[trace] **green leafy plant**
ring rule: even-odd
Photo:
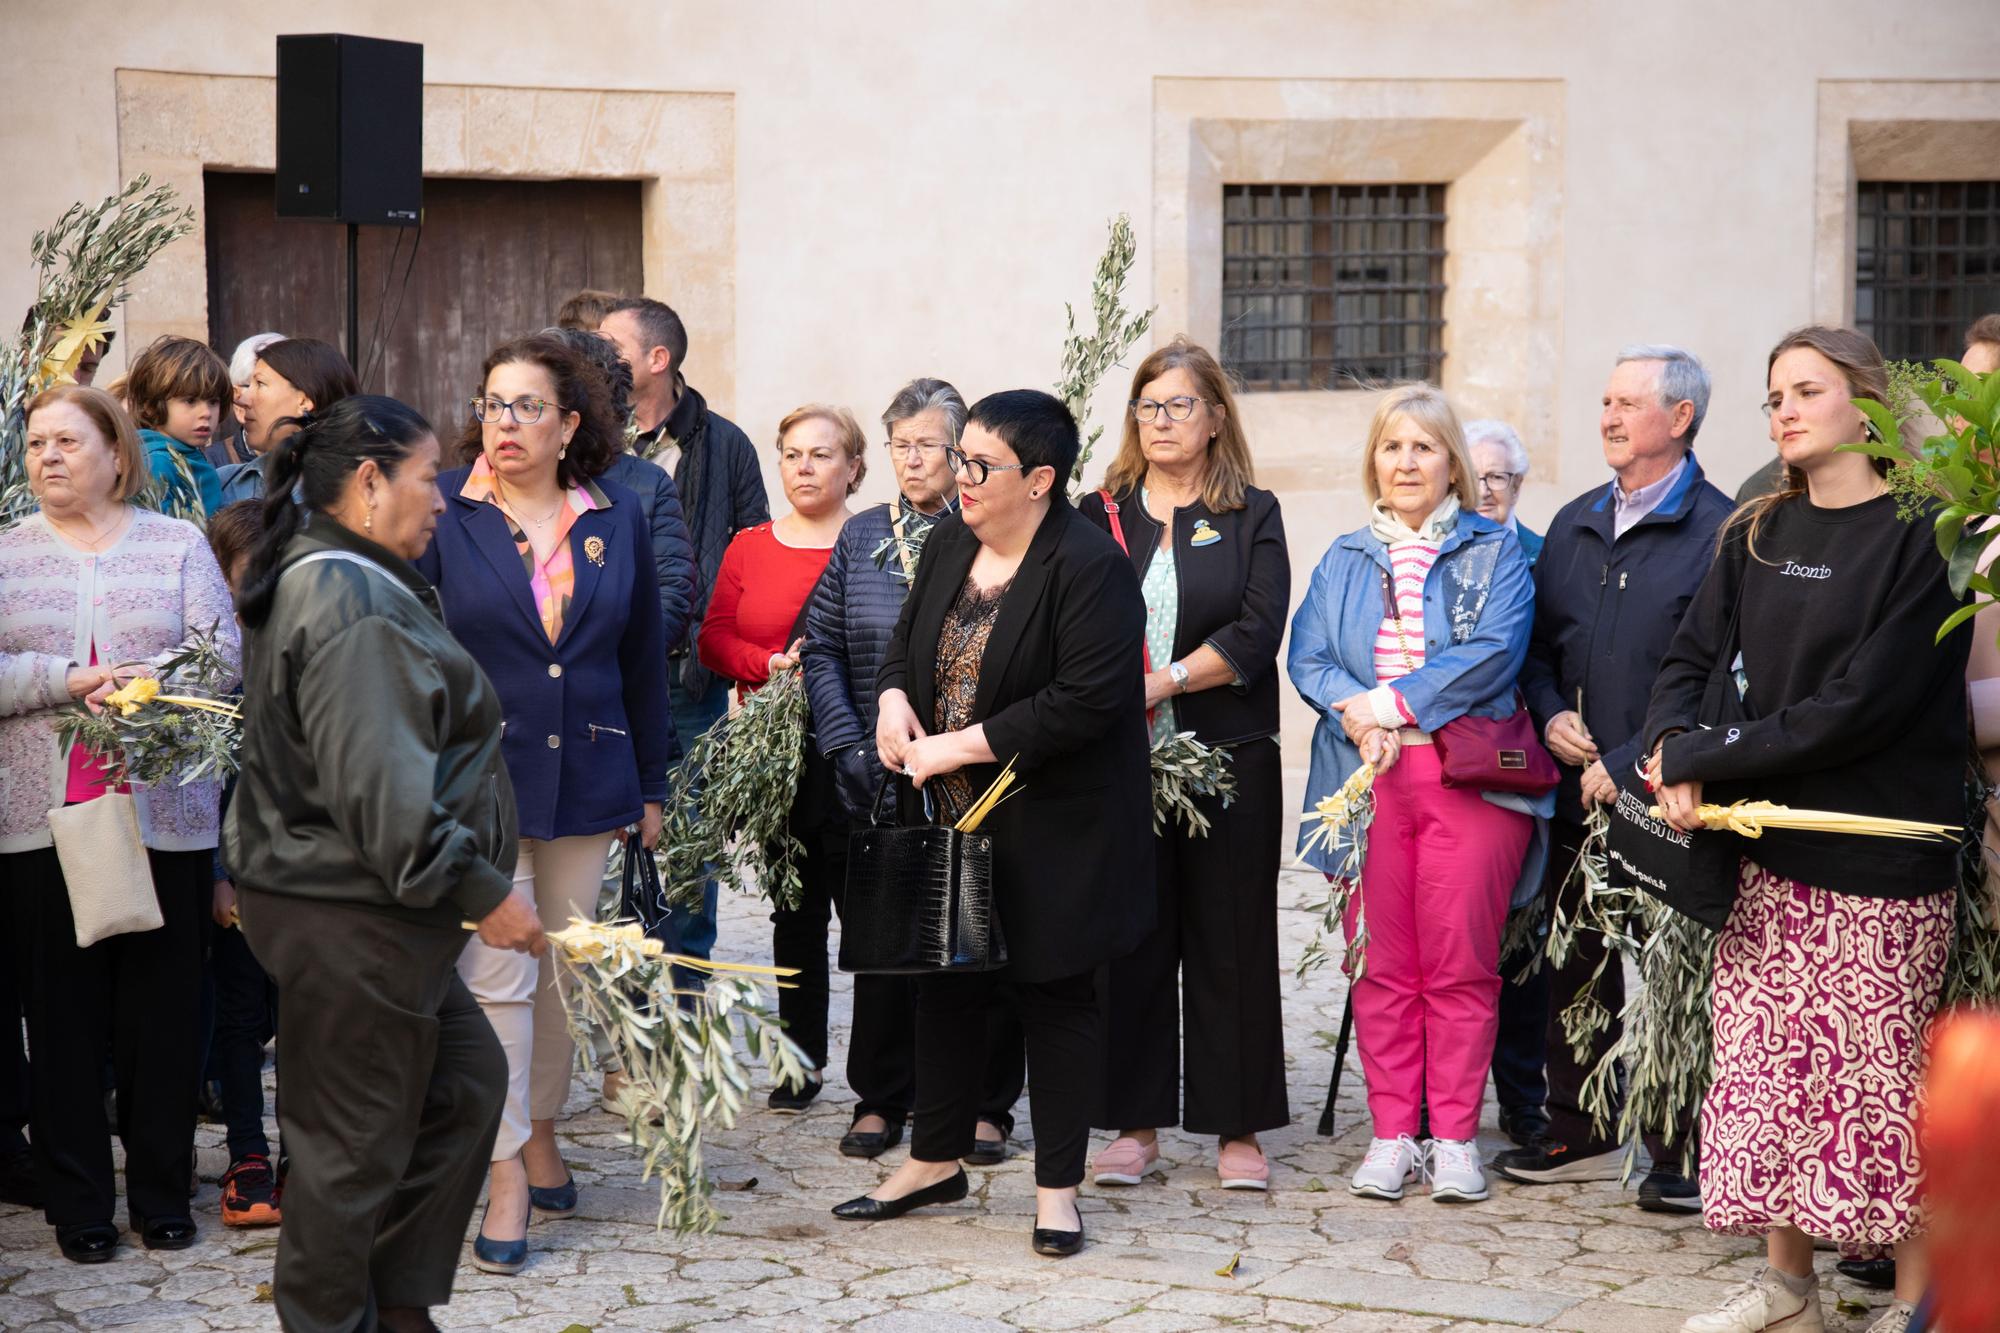
[[[58,711],[54,722],[59,740],[63,745],[80,745],[110,768],[113,779],[155,786],[224,779],[236,773],[242,730],[241,712],[226,691],[235,684],[239,669],[218,638],[218,624],[190,635],[180,652],[158,666],[154,677],[133,681],[96,712],[80,702]]]
[[[1236,790],[1236,778],[1229,768],[1229,753],[1226,747],[1211,747],[1197,740],[1193,731],[1181,731],[1154,744],[1150,751],[1154,833],[1161,833],[1171,822],[1181,822],[1192,836],[1207,836],[1212,825],[1196,804],[1197,797],[1219,796],[1225,809],[1231,802]]]
[[[767,998],[765,984],[794,971],[717,962],[666,953],[635,924],[578,922],[550,936],[553,956],[570,983],[559,991],[579,1049],[591,1049],[590,1032],[604,1033],[621,1063],[624,1082],[620,1097],[632,1139],[642,1154],[642,1179],[659,1178],[661,1202],[656,1225],[684,1234],[712,1231],[720,1221],[704,1162],[703,1133],[710,1122],[732,1128],[750,1092],[750,1074],[743,1055],[750,1051],[778,1083],[803,1082],[810,1074],[803,1052],[782,1032],[782,1023]],[[704,987],[696,991],[676,990],[671,979],[675,966],[705,973]]]
[[[116,194],[87,209],[81,202],[67,209],[50,228],[33,236],[29,254],[37,270],[37,292],[25,327],[0,363],[0,530],[14,523],[37,507],[26,483],[25,450],[25,404],[41,387],[70,378],[85,349],[102,345],[112,311],[127,298],[129,282],[167,245],[193,231],[193,209],[177,206],[175,193],[140,174]]]
[[[1078,332],[1075,310],[1066,305],[1067,334],[1064,341],[1061,371],[1054,390],[1069,408],[1081,430],[1088,424],[1093,396],[1105,373],[1118,363],[1150,326],[1155,307],[1134,315],[1123,303],[1124,287],[1136,255],[1136,240],[1129,216],[1121,213],[1110,222],[1107,248],[1100,257],[1093,278],[1091,305],[1093,324],[1089,332]],[[1081,485],[1086,466],[1103,431],[1102,424],[1089,426],[1069,484],[1073,497]]]
[[[752,879],[775,906],[796,908],[803,893],[795,859],[804,849],[788,828],[803,766],[808,704],[800,671],[779,671],[739,709],[714,726],[694,745],[670,782],[659,843],[665,896],[672,902],[699,902],[702,879],[712,872],[735,889],[743,890]]]

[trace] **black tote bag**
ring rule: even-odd
[[[671,910],[666,902],[656,862],[651,850],[637,832],[626,834],[623,851],[620,917],[639,922],[648,935],[656,937],[664,927]]]
[[[1005,966],[1008,957],[993,898],[991,837],[927,823],[902,828],[883,821],[883,803],[897,777],[884,780],[868,825],[850,834],[838,964],[841,971],[858,974],[912,974],[989,971]]]
[[[1607,845],[1607,877],[1611,889],[1640,889],[1677,912],[1710,929],[1719,931],[1726,923],[1737,896],[1745,840],[1738,834],[1721,830],[1681,831],[1648,813],[1655,800],[1637,774],[1611,774],[1619,793],[1612,810]],[[1749,720],[1749,710],[1733,666],[1740,652],[1739,627],[1744,592],[1740,585],[1721,651],[1710,673],[1696,720],[1703,728],[1726,727]],[[1719,783],[1704,788],[1704,801],[1726,804],[1735,797]]]

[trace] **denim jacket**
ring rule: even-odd
[[[1532,626],[1534,591],[1528,562],[1514,534],[1473,513],[1461,513],[1427,576],[1424,591],[1425,664],[1393,683],[1420,729],[1432,732],[1460,716],[1507,717],[1517,710],[1516,679],[1525,656]],[[1305,599],[1293,619],[1287,667],[1294,686],[1319,715],[1313,738],[1306,811],[1338,789],[1361,764],[1358,748],[1347,738],[1334,703],[1376,687],[1373,652],[1383,617],[1383,578],[1391,568],[1386,544],[1366,527],[1337,539],[1315,569]],[[1504,793],[1485,793],[1489,801],[1539,818],[1513,902],[1518,906],[1539,887],[1547,847],[1542,822],[1553,812],[1553,793],[1532,800]],[[1340,851],[1323,847],[1304,858],[1313,867],[1329,873],[1338,866]]]

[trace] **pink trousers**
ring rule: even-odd
[[[1362,973],[1350,986],[1357,1038],[1376,1138],[1417,1135],[1421,1107],[1428,1103],[1431,1133],[1439,1139],[1474,1139],[1497,1030],[1499,948],[1512,889],[1518,880],[1533,822],[1526,814],[1499,808],[1472,791],[1442,787],[1437,752],[1431,745],[1405,745],[1397,764],[1375,781],[1376,811],[1369,833],[1359,903],[1348,910],[1347,931],[1351,939],[1357,911],[1366,917]]]

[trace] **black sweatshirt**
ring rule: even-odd
[[[1939,645],[1935,631],[1956,608],[1927,512],[1910,523],[1897,518],[1895,498],[1886,495],[1855,506],[1824,510],[1802,497],[1778,504],[1757,534],[1757,560],[1747,554],[1743,525],[1734,526],[1680,626],[1654,686],[1645,732],[1649,744],[1678,727],[1663,749],[1663,780],[1729,784],[1727,794],[1792,806],[1962,825],[1968,745],[1966,670],[1971,632],[1963,625]],[[1840,893],[1906,900],[1949,890],[1956,879],[1956,843],[1769,830],[1745,845],[1748,858],[1774,873]],[[1743,604],[1739,635],[1750,722],[1703,731],[1694,720],[1740,589]]]

